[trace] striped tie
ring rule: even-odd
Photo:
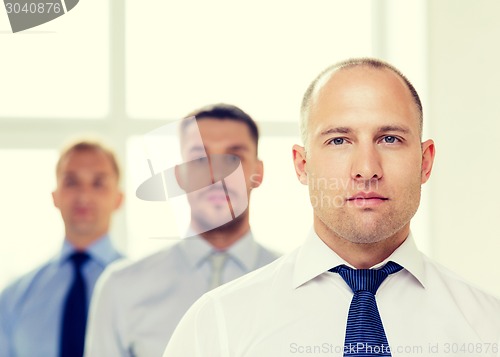
[[[378,288],[388,275],[399,271],[403,268],[399,265],[391,261],[379,270],[369,269],[362,269],[356,270],[343,265],[330,269],[331,272],[338,273],[350,287],[354,294],[349,310],[344,347],[344,355],[349,357],[380,356],[391,357],[390,349],[377,306],[375,296]]]

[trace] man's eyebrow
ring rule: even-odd
[[[71,178],[69,179],[78,178],[79,175],[77,171],[63,171],[62,173],[61,171],[61,176],[65,179]],[[95,172],[94,177],[98,179],[110,177],[113,176],[109,173],[104,171],[97,171],[99,172]]]
[[[204,146],[200,145],[195,145],[195,146],[190,147],[188,152],[190,153],[197,152],[201,152],[199,151],[205,152],[205,150]]]
[[[232,152],[245,151],[249,151],[249,147],[247,145],[243,145],[239,144],[240,145],[234,145],[229,147],[228,150],[228,151]]]
[[[377,132],[381,133],[386,132],[398,132],[403,134],[407,134],[411,132],[410,131],[408,127],[397,125],[385,125],[378,128]],[[352,133],[352,129],[348,127],[331,127],[324,130],[320,133],[320,136],[325,136],[333,134],[347,134]]]
[[[95,178],[103,178],[110,177],[110,174],[106,172],[97,172],[95,176]]]
[[[348,134],[352,132],[352,129],[348,127],[330,127],[320,132],[320,136],[324,136],[334,134]]]
[[[403,126],[395,125],[387,125],[385,126],[381,126],[378,130],[379,133],[388,132],[398,132],[403,134],[407,134],[411,132],[410,131],[409,128]]]

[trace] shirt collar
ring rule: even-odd
[[[116,259],[120,255],[115,249],[112,244],[108,234],[105,234],[90,245],[85,251],[91,258],[93,260],[99,264],[104,267]],[[61,265],[67,260],[70,255],[76,251],[75,247],[65,238],[59,257],[59,261]]]
[[[421,253],[418,249],[414,240],[412,233],[410,233],[406,240],[386,259],[381,263],[375,266],[376,267],[384,265],[389,261],[392,261],[397,263],[410,273],[424,288],[426,287],[425,270],[424,261]]]
[[[244,235],[230,247],[227,251],[230,257],[238,263],[244,270],[248,272],[254,269],[256,261],[258,257],[258,246],[253,237],[251,231],[249,231]]]
[[[226,250],[230,259],[234,260],[239,265],[246,271],[252,270],[258,257],[258,248],[257,244],[253,238],[251,231],[249,231]],[[216,251],[214,247],[199,235],[192,236],[189,236],[180,242],[179,247],[183,252],[190,266],[194,268],[204,263],[212,253]]]
[[[294,289],[311,280],[334,267],[343,264],[350,266],[350,264],[345,261],[326,245],[312,229],[308,238],[298,251],[293,276],[293,287]],[[393,261],[401,265],[406,270],[425,288],[424,267],[423,259],[415,244],[412,233],[406,239],[387,259],[371,268],[377,268],[383,265],[389,261]]]

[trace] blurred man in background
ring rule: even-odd
[[[79,141],[66,148],[61,154],[56,167],[57,186],[53,194],[54,205],[60,210],[65,229],[65,237],[60,253],[40,267],[13,282],[0,295],[0,356],[5,357],[81,357],[83,353],[87,313],[88,306],[96,280],[107,265],[122,256],[113,246],[108,235],[112,215],[121,205],[123,196],[119,187],[120,173],[118,162],[113,152],[100,143],[89,141]],[[42,226],[40,239],[49,239],[43,236]]]
[[[119,356],[155,357],[161,354],[179,320],[194,301],[207,291],[273,261],[277,256],[255,242],[250,229],[248,201],[252,189],[257,188],[261,184],[263,175],[263,164],[258,158],[258,128],[253,119],[240,109],[231,105],[220,104],[204,107],[192,113],[182,121],[180,129],[181,152],[185,163],[176,168],[177,181],[188,197],[191,221],[188,236],[173,246],[135,263],[109,269],[100,280],[92,303],[85,357]],[[225,177],[241,164],[242,176],[235,174]]]

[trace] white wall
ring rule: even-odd
[[[500,22],[497,17],[500,12],[500,2],[493,0],[441,0],[428,2],[428,94],[429,98],[426,122],[431,136],[436,140],[437,152],[436,162],[430,185],[431,192],[430,201],[432,238],[431,247],[432,255],[445,265],[500,297],[500,266],[498,256],[500,249],[500,234],[496,225],[500,220],[500,191],[497,186],[500,175]]]

